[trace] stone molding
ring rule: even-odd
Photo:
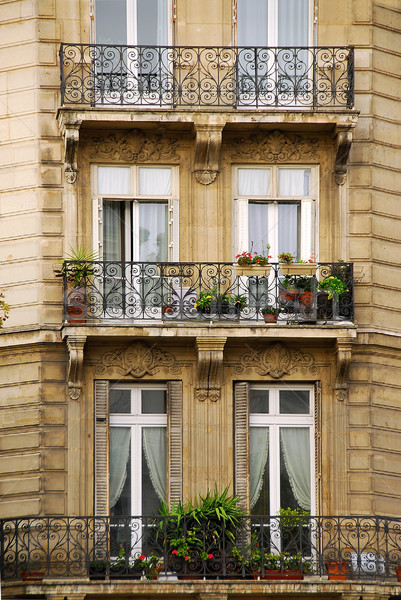
[[[251,373],[253,370],[260,375],[269,375],[275,379],[279,379],[285,375],[289,375],[298,372],[304,374],[308,373],[315,374],[319,371],[314,358],[311,354],[305,353],[296,348],[291,348],[280,342],[275,342],[265,348],[245,353],[240,357],[239,362],[235,367],[235,373],[241,375]]]
[[[106,136],[93,138],[91,143],[92,151],[90,156],[91,158],[121,161],[128,163],[133,163],[150,161],[154,162],[163,161],[179,161],[180,157],[177,152],[178,146],[177,140],[162,134],[146,133],[138,129],[133,129],[127,133],[114,133]]]
[[[141,341],[137,341],[127,346],[121,347],[103,354],[95,369],[96,374],[102,376],[106,375],[113,376],[130,376],[134,378],[140,378],[146,375],[154,375],[162,371],[167,374],[176,376],[181,374],[181,368],[173,354],[156,347],[156,345],[150,346]]]
[[[259,132],[248,137],[236,138],[232,141],[235,151],[231,156],[233,160],[246,160],[270,162],[284,162],[292,160],[318,160],[319,156],[319,143],[317,138],[307,136],[292,134],[286,134],[278,130],[269,133]]]
[[[349,370],[351,362],[352,352],[352,345],[353,341],[350,339],[338,339],[336,347],[336,384],[335,382],[336,397],[339,402],[342,402],[346,400],[348,396],[348,386]]]
[[[195,124],[196,136],[196,143],[195,152],[194,171],[196,180],[203,185],[209,185],[216,179],[219,169],[223,125],[203,125]]]
[[[202,403],[209,399],[213,402],[217,402],[221,396],[221,385],[223,366],[223,356],[224,348],[227,338],[225,337],[196,337],[197,359],[197,386],[195,390],[195,398]]]
[[[69,354],[68,373],[68,389],[69,397],[73,400],[78,400],[83,386],[82,379],[83,373],[84,347],[87,337],[78,335],[76,336],[68,336],[66,340]]]
[[[345,184],[347,173],[347,166],[352,140],[352,132],[348,128],[338,130],[336,137],[336,152],[334,170],[336,183],[340,186]]]
[[[80,120],[73,123],[66,124],[63,133],[64,133],[65,149],[65,160],[64,158],[65,166],[64,175],[67,183],[74,184],[77,178],[78,171],[77,162],[77,158],[79,139],[79,132],[82,121]]]

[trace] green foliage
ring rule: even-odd
[[[4,298],[5,298],[4,294],[0,292],[0,328],[4,327],[3,326],[4,321],[8,318],[9,314],[9,305],[5,302]]]
[[[313,289],[312,283],[314,278],[310,276],[293,276],[295,275],[289,276],[288,275],[282,280],[281,285],[286,289],[294,289],[306,291],[312,291]]]
[[[232,306],[241,310],[245,307],[247,302],[245,296],[236,295],[234,294],[218,293],[218,286],[214,286],[208,290],[200,291],[194,307],[201,310],[209,309],[213,307],[219,308]]]
[[[266,305],[261,311],[262,315],[272,314],[277,315],[281,312],[281,308],[280,308],[277,306]]]
[[[62,259],[60,259],[60,268],[54,269],[56,277],[66,277],[66,280],[75,287],[80,287],[84,285],[88,277],[92,276],[95,272],[93,262],[98,259],[97,253],[88,250],[80,246],[77,250],[73,250]]]
[[[279,508],[280,522],[280,529],[283,531],[287,531],[292,529],[297,528],[302,524],[307,524],[309,519],[309,511],[299,508],[293,509],[289,507],[287,508]]]
[[[349,290],[344,282],[339,278],[335,276],[329,276],[322,282],[318,282],[319,289],[326,291],[328,294],[328,298],[337,300],[345,295]]]

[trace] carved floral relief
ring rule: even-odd
[[[97,375],[122,376],[131,376],[134,378],[140,378],[146,375],[155,375],[161,371],[167,374],[176,376],[181,373],[181,366],[178,364],[174,355],[155,346],[149,346],[143,342],[139,341],[133,343],[128,346],[121,347],[104,353],[96,366],[95,371]]]
[[[241,160],[248,159],[253,161],[258,160],[269,162],[281,162],[293,160],[318,160],[319,141],[315,138],[301,135],[287,135],[280,131],[276,130],[267,134],[260,132],[247,137],[235,138],[232,143],[235,150],[230,157],[235,160]]]
[[[295,348],[291,348],[281,342],[276,342],[262,349],[248,352],[243,354],[235,368],[236,374],[249,374],[253,370],[260,375],[269,375],[275,379],[279,379],[285,375],[290,375],[294,373],[310,374],[314,374],[318,372],[318,368],[312,355]]]
[[[91,145],[92,149],[91,158],[110,160],[120,160],[129,163],[145,162],[150,160],[154,162],[172,160],[177,161],[181,158],[177,152],[178,146],[177,140],[162,134],[146,133],[138,129],[134,129],[127,133],[114,133],[106,136],[93,138]]]

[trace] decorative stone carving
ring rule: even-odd
[[[162,350],[154,345],[150,347],[143,342],[139,341],[133,343],[128,346],[104,353],[96,368],[96,373],[100,375],[108,375],[131,376],[135,378],[140,378],[146,375],[153,375],[163,370],[166,374],[177,375],[181,374],[181,368],[178,364],[175,357],[171,353]]]
[[[195,125],[196,131],[196,143],[194,169],[196,180],[203,185],[209,185],[215,180],[219,169],[220,154],[222,137],[222,131],[223,127],[220,125]]]
[[[352,352],[352,339],[337,339],[336,364],[337,364],[335,390],[336,388],[336,397],[338,401],[342,402],[346,400],[348,393],[348,378]]]
[[[313,356],[294,348],[290,348],[286,345],[280,342],[276,342],[263,349],[248,353],[243,354],[240,360],[240,364],[236,366],[235,371],[238,374],[250,373],[254,369],[259,375],[269,375],[276,380],[286,374],[291,374],[296,372],[305,373],[317,373],[318,369],[315,363]]]
[[[65,149],[65,169],[64,173],[67,183],[74,184],[76,180],[78,171],[77,164],[77,155],[79,139],[79,129],[82,121],[77,121],[76,123],[66,124],[64,131]]]
[[[278,130],[276,130],[271,133],[266,134],[261,132],[248,136],[250,137],[234,138],[234,144],[235,152],[231,155],[234,160],[239,159],[241,160],[248,159],[253,161],[258,160],[269,162],[282,162],[292,160],[318,159],[318,154],[319,144],[317,138],[308,137],[306,136],[285,134]]]
[[[68,389],[69,397],[73,400],[78,400],[82,389],[83,362],[84,358],[84,347],[86,340],[86,336],[67,336],[67,346],[69,354],[68,375]]]
[[[346,182],[347,168],[347,164],[352,141],[352,135],[351,131],[347,130],[341,130],[337,132],[336,143],[336,153],[334,169],[335,175],[335,180],[338,185],[342,185]]]
[[[144,162],[151,160],[154,162],[160,161],[171,160],[177,161],[180,157],[177,153],[177,140],[160,134],[146,133],[138,129],[134,129],[127,133],[123,133],[111,134],[107,136],[94,138],[92,144],[93,150],[91,154],[91,158],[104,158],[110,160],[118,160],[130,163]]]
[[[197,337],[196,344],[198,356],[197,375],[197,386],[195,392],[195,397],[198,401],[203,402],[209,399],[213,402],[217,402],[220,398],[221,392],[221,384],[223,365],[223,352],[227,337]]]

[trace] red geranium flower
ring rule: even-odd
[[[176,554],[178,553],[176,549],[172,551],[173,556],[174,555],[178,555]]]

